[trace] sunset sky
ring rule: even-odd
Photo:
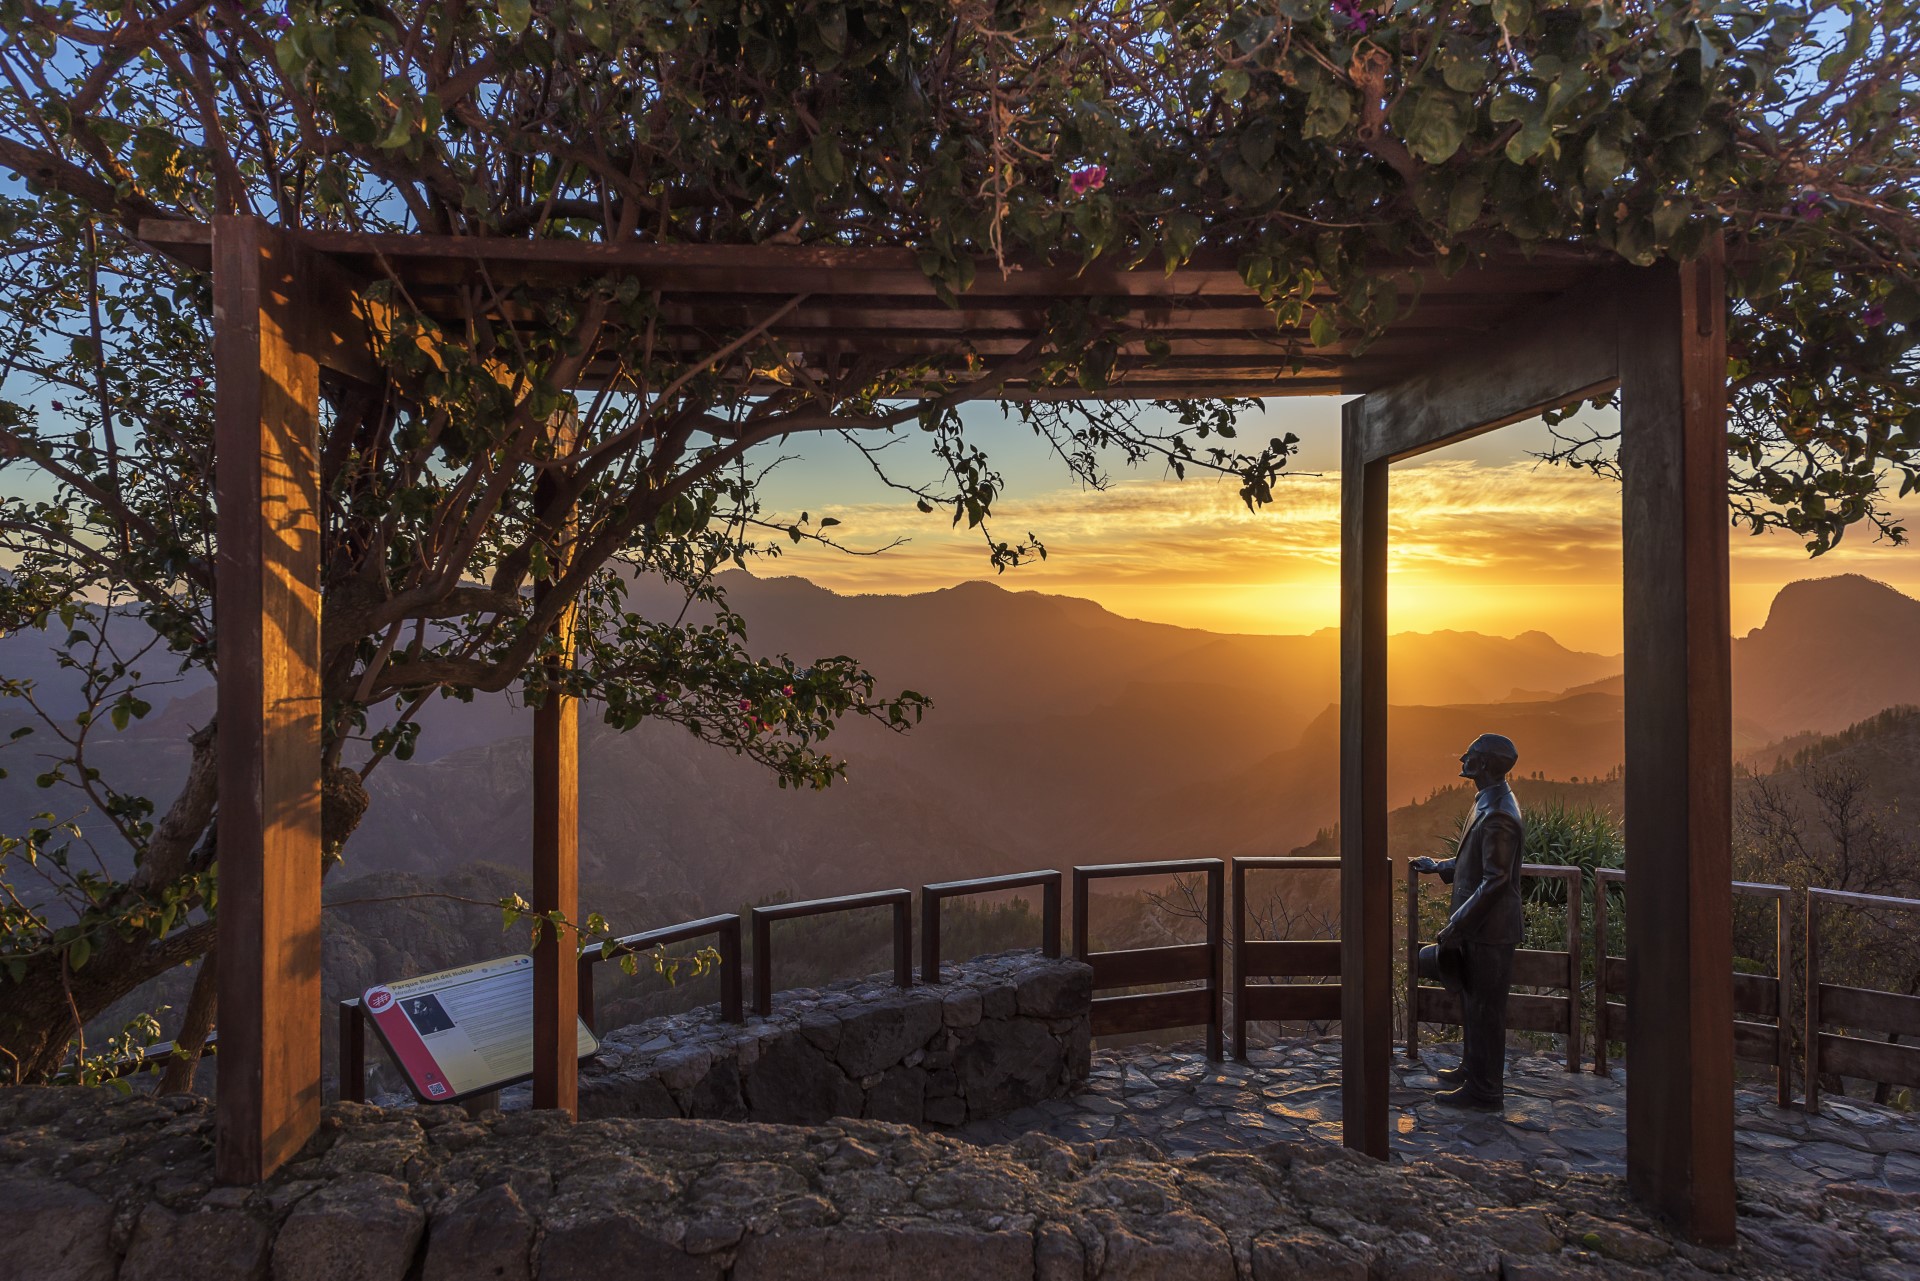
[[[1241,440],[1256,442],[1289,429],[1302,438],[1297,475],[1280,485],[1275,504],[1254,515],[1241,506],[1233,483],[1115,467],[1110,489],[1084,492],[1024,429],[991,406],[972,411],[969,427],[1008,481],[993,524],[1000,539],[1036,534],[1049,546],[1049,561],[998,575],[1001,586],[1092,598],[1119,614],[1222,631],[1298,633],[1336,625],[1338,602],[1338,398],[1270,400],[1264,413],[1242,420]],[[1615,483],[1532,458],[1547,440],[1544,426],[1530,422],[1395,466],[1392,479],[1391,627],[1394,631],[1456,629],[1507,635],[1538,628],[1576,649],[1611,653],[1621,649],[1619,493]],[[847,543],[870,549],[904,537],[906,544],[874,556],[849,556],[806,544],[751,566],[761,576],[796,573],[840,592],[912,593],[993,576],[978,532],[949,529],[949,514],[920,515],[909,498],[882,488],[853,449],[839,442],[814,441],[773,475],[767,492],[770,512],[838,517]],[[1732,534],[1732,625],[1736,636],[1761,624],[1776,590],[1791,580],[1857,571],[1920,597],[1920,548],[1890,546],[1857,529],[1838,550],[1811,562],[1796,536]],[[903,477],[933,481],[938,472],[915,431],[888,452]],[[1920,531],[1920,504],[1910,503],[1905,516]]]

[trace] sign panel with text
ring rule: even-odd
[[[533,961],[529,955],[517,955],[370,988],[362,996],[362,1008],[419,1101],[432,1103],[456,1101],[530,1078],[533,1068]],[[582,1021],[578,1025],[579,1057],[586,1058],[598,1051],[597,1039]]]

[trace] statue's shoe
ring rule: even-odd
[[[1444,1084],[1455,1086],[1462,1085],[1466,1079],[1466,1074],[1464,1068],[1441,1068],[1434,1071],[1434,1076]]]
[[[1434,1096],[1436,1102],[1449,1106],[1480,1111],[1497,1112],[1503,1110],[1503,1100],[1498,1097],[1489,1098],[1469,1092],[1465,1087],[1440,1093]]]

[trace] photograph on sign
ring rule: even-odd
[[[533,1067],[533,958],[517,955],[370,988],[362,996],[362,1008],[418,1099],[424,1102],[451,1102],[513,1084],[531,1076]],[[582,1021],[578,1023],[578,1054],[583,1059],[597,1052],[598,1041]]]

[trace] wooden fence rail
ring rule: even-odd
[[[1577,866],[1522,864],[1522,878],[1557,880],[1566,885],[1566,945],[1564,950],[1516,949],[1512,984],[1564,989],[1564,995],[1514,993],[1508,998],[1507,1025],[1510,1029],[1563,1034],[1567,1071],[1579,1071],[1582,1065],[1581,1038],[1582,950],[1580,925],[1582,876]],[[1419,1023],[1462,1024],[1465,1014],[1459,996],[1444,988],[1424,986],[1419,981],[1418,956],[1422,943],[1419,936],[1420,873],[1407,864],[1407,1019],[1405,1044],[1408,1057],[1417,1057]]]
[[[1739,896],[1772,900],[1775,912],[1775,974],[1734,973],[1733,978],[1734,1046],[1736,1059],[1775,1068],[1777,1105],[1787,1107],[1792,1099],[1791,1031],[1790,1026],[1791,983],[1787,962],[1790,952],[1788,901],[1790,890],[1784,885],[1733,881],[1732,891]],[[1611,909],[1608,887],[1625,887],[1626,873],[1618,869],[1598,869],[1594,915],[1594,940],[1596,968],[1594,1072],[1603,1075],[1609,1071],[1609,1042],[1627,1040],[1630,1016],[1626,1004],[1611,997],[1625,993],[1627,960],[1607,952]],[[1757,1022],[1756,1018],[1773,1019],[1771,1023]]]
[[[1340,940],[1289,940],[1249,939],[1246,884],[1249,871],[1340,871],[1339,857],[1238,857],[1231,859],[1233,911],[1232,1040],[1234,1058],[1244,1061],[1247,1056],[1247,1025],[1253,1021],[1338,1020],[1340,1013]],[[1252,980],[1257,979],[1333,979],[1332,983],[1255,984]]]
[[[649,952],[660,946],[714,935],[719,959],[722,1019],[735,1023],[744,1022],[741,920],[737,914],[726,913],[621,937],[606,945],[590,945],[579,956],[577,983],[579,1016],[591,1030],[598,1031],[595,1010],[594,974],[598,964],[627,955]]]
[[[773,995],[770,928],[773,922],[883,906],[892,908],[894,977],[897,987],[913,987],[912,955],[911,892],[903,888],[882,891],[750,908],[753,939],[754,1012],[763,1016],[771,1014]]]
[[[1904,1087],[1920,1087],[1920,1046],[1894,1044],[1893,1037],[1920,1037],[1920,996],[1823,983],[1820,971],[1820,924],[1823,906],[1848,907],[1858,910],[1920,911],[1920,900],[1817,888],[1808,890],[1806,908],[1806,1112],[1816,1115],[1819,1109],[1821,1071]],[[1828,1023],[1853,1031],[1871,1031],[1889,1039],[1881,1040],[1823,1031]]]
[[[1048,958],[1058,958],[1061,954],[1061,899],[1062,875],[1058,870],[1047,869],[1032,872],[927,884],[921,888],[921,939],[922,949],[921,980],[922,984],[938,984],[941,980],[941,904],[948,898],[1035,886],[1042,887],[1042,953]]]
[[[1218,858],[1083,866],[1073,868],[1073,955],[1093,968],[1094,997],[1090,1023],[1095,1037],[1190,1026],[1207,1026],[1207,1055],[1216,1062],[1222,1058],[1223,1004],[1223,969],[1224,863]],[[1203,873],[1207,877],[1206,942],[1196,944],[1096,952],[1090,950],[1088,930],[1088,887],[1093,880],[1125,877],[1194,875]],[[1184,982],[1203,979],[1204,987],[1099,998],[1099,990]]]

